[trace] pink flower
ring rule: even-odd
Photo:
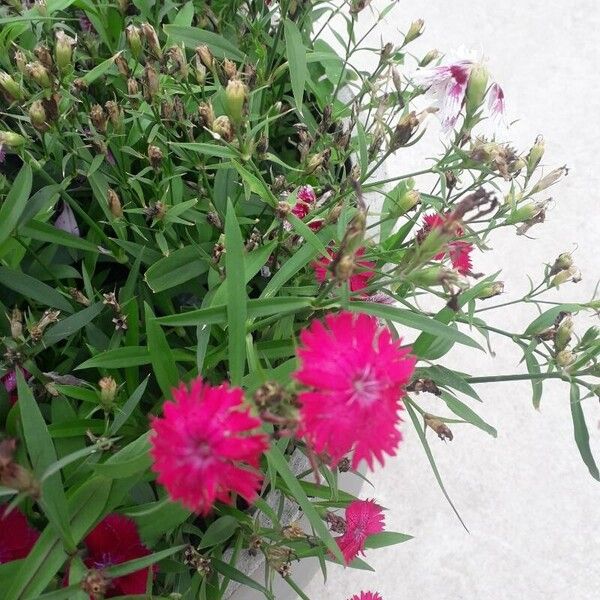
[[[365,289],[368,285],[368,283],[375,273],[371,270],[376,264],[370,261],[357,261],[356,264],[358,268],[357,272],[352,275],[349,280],[350,290],[356,292]],[[330,265],[335,258],[337,254],[332,250],[328,248],[329,258],[322,256],[312,264],[317,282],[322,283],[327,280],[330,273],[329,269]],[[358,249],[355,256],[361,258],[365,252],[365,247]]]
[[[299,218],[302,219],[307,216],[312,208],[312,206],[316,201],[316,195],[311,185],[305,185],[300,187],[296,196],[297,200],[292,210],[292,213]]]
[[[325,316],[325,324],[316,319],[300,336],[301,346],[298,351],[300,367],[293,376],[309,389],[298,394],[301,405],[301,423],[298,434],[304,437],[317,453],[327,453],[333,464],[337,464],[347,453],[354,450],[352,465],[355,469],[364,458],[372,469],[374,457],[383,465],[384,453],[393,456],[403,436],[398,429],[403,388],[413,373],[416,359],[408,356],[410,349],[400,347],[401,340],[393,340],[389,330],[379,326],[376,318],[368,315],[343,312]]]
[[[0,506],[0,564],[6,563],[25,558],[32,549],[40,535],[39,532],[30,526],[24,514],[17,508],[13,508],[11,512],[7,513],[6,506]]]
[[[16,370],[10,370],[3,375],[0,379],[0,383],[4,386],[7,393],[9,397],[9,401],[12,406],[18,401],[17,385]],[[24,377],[27,381],[32,375],[25,369],[21,368]]]
[[[229,504],[233,503],[231,493],[238,494],[250,503],[255,499],[261,483],[261,476],[257,471],[262,453],[268,448],[266,435],[248,433],[260,426],[260,420],[251,416],[248,409],[243,409],[243,391],[238,388],[229,388],[227,384],[216,387],[205,384],[200,377],[192,381],[189,387],[183,384],[172,392],[174,401],[164,403],[164,418],[154,418],[152,422],[151,454],[154,460],[153,470],[158,473],[158,481],[165,486],[170,496],[190,509],[202,514],[208,514],[216,500]]]
[[[453,240],[448,243],[445,250],[437,254],[434,258],[436,260],[442,260],[447,257],[450,259],[452,265],[460,274],[467,275],[471,273],[472,268],[472,264],[470,255],[473,250],[473,245],[467,242],[460,240]],[[446,217],[436,213],[424,216],[424,225],[417,235],[417,238],[424,239],[431,230],[437,228],[442,228],[446,221]],[[464,231],[458,224],[454,226],[455,233],[457,237],[463,236]]]
[[[383,512],[374,500],[354,500],[346,509],[345,515],[346,527],[346,532],[336,540],[344,556],[346,563],[348,564],[361,553],[364,554],[366,540],[370,536],[384,531],[384,517]]]
[[[489,117],[492,125],[491,130],[497,135],[501,135],[507,132],[509,125],[506,118],[506,110],[505,95],[503,90],[499,84],[495,83],[490,88],[488,100],[488,105]]]
[[[84,561],[88,568],[101,569],[147,556],[152,553],[142,544],[135,522],[131,519],[119,514],[110,514],[101,521],[88,535],[83,541],[88,553]],[[125,595],[145,594],[147,585],[148,574],[150,567],[148,567],[111,580],[107,598]],[[151,567],[155,571],[156,567]]]
[[[383,600],[383,598],[378,594],[380,593],[372,592],[360,592],[360,594],[359,595],[355,595],[351,598],[347,599],[350,600]]]
[[[449,131],[456,125],[465,99],[469,77],[475,62],[468,60],[459,60],[450,64],[425,68],[418,71],[414,76],[415,82],[424,87],[428,88],[428,93],[434,96],[440,108],[439,118],[445,131]]]

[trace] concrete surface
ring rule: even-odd
[[[377,570],[374,574],[333,567],[326,583],[317,575],[303,590],[312,599],[344,600],[360,590],[378,590],[385,600],[510,600],[592,600],[600,597],[600,484],[594,481],[582,464],[573,440],[567,386],[559,381],[546,384],[540,412],[533,410],[528,382],[478,386],[485,403],[477,409],[500,432],[496,440],[470,427],[455,428],[455,440],[448,444],[429,438],[450,494],[471,531],[466,533],[441,495],[411,424],[405,423],[406,440],[397,457],[371,476],[376,490],[365,490],[365,497],[374,497],[388,508],[387,528],[412,534],[415,539],[399,547],[368,551],[367,560]],[[590,299],[598,277],[599,178],[600,52],[600,4],[599,0],[541,1],[408,0],[399,2],[372,42],[393,40],[397,27],[404,29],[417,17],[426,18],[426,33],[414,46],[423,52],[435,46],[447,52],[463,44],[483,51],[495,76],[505,89],[510,117],[521,119],[511,134],[518,147],[527,149],[537,134],[543,131],[548,147],[544,162],[549,168],[567,163],[572,170],[564,183],[552,191],[556,201],[544,225],[532,229],[533,241],[507,231],[492,238],[493,252],[475,256],[476,270],[489,272],[502,267],[508,296],[515,297],[527,290],[526,273],[536,274],[561,251],[577,249],[574,256],[585,277],[579,285],[564,286],[556,296],[566,299]],[[454,352],[452,366],[482,375],[523,371],[516,346],[497,336],[493,340],[496,357]],[[596,400],[587,400],[584,407],[596,456],[600,457],[600,406]],[[534,316],[533,312],[508,310],[493,319],[507,329],[521,332]],[[409,151],[396,155],[391,170],[411,171]],[[364,17],[362,28],[372,19]],[[385,4],[374,0],[375,8]]]

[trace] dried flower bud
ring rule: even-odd
[[[154,145],[148,145],[147,155],[150,163],[153,169],[159,170],[161,166],[163,158],[163,154],[160,148]]]
[[[73,300],[84,306],[90,306],[91,302],[81,291],[75,288],[69,288],[69,294]]]
[[[225,92],[225,99],[227,112],[234,124],[238,125],[241,123],[245,104],[247,99],[247,90],[245,84],[238,79],[230,79]]]
[[[40,496],[40,486],[38,482],[30,471],[14,461],[14,455],[16,451],[17,440],[13,438],[6,438],[0,441],[0,484],[5,487],[18,491],[36,498]]]
[[[127,86],[128,94],[131,96],[136,96],[139,92],[139,88],[138,81],[134,78],[129,78],[127,81]]]
[[[123,216],[123,212],[122,205],[120,199],[118,195],[112,188],[108,188],[107,193],[107,197],[109,209],[111,213],[115,218],[119,218]]]
[[[351,463],[350,458],[346,456],[341,459],[337,466],[337,470],[342,473],[351,471]]]
[[[279,175],[275,177],[271,186],[271,189],[274,195],[278,196],[280,194],[286,189],[288,185],[285,176]]]
[[[160,81],[159,76],[155,68],[150,65],[146,65],[144,72],[144,92],[146,100],[150,102],[157,96],[160,90]]]
[[[46,328],[50,325],[58,321],[58,318],[61,312],[57,310],[47,309],[43,314],[40,320],[36,323],[32,324],[29,328],[29,332],[33,341],[35,342],[39,341],[42,337]]]
[[[371,0],[352,0],[351,5],[350,12],[351,14],[356,15],[366,8],[371,2]]]
[[[306,539],[307,535],[302,528],[300,521],[294,521],[282,529],[282,534],[283,538],[289,540],[293,540]]]
[[[469,78],[466,94],[466,100],[467,114],[472,115],[477,111],[482,104],[486,94],[489,76],[489,74],[485,66],[481,64],[476,64],[472,69]]]
[[[26,66],[28,61],[25,54],[21,50],[17,50],[14,55],[14,61],[16,66],[18,70],[22,75],[26,75]]]
[[[133,56],[136,60],[140,57],[143,48],[142,46],[141,31],[139,27],[132,24],[125,29],[126,39],[130,49]]]
[[[226,58],[225,58],[222,64],[222,69],[227,79],[227,80],[236,79],[238,78],[238,72],[236,64],[232,61]]]
[[[278,406],[285,398],[285,392],[282,386],[276,382],[267,382],[257,389],[253,397],[255,405],[261,410],[272,407]]]
[[[207,45],[201,45],[196,48],[195,52],[204,66],[210,71],[212,71],[213,65],[213,56],[210,50]]]
[[[11,314],[9,318],[11,334],[11,337],[16,340],[20,339],[22,337],[23,329],[23,316],[21,311],[16,307],[11,311]]]
[[[42,101],[38,100],[32,103],[29,109],[28,113],[30,121],[33,127],[39,131],[45,131],[47,128],[47,116]]]
[[[394,130],[390,140],[390,151],[394,151],[408,143],[419,124],[419,120],[415,112],[411,111],[400,118],[400,119]]]
[[[411,24],[409,29],[405,36],[404,43],[406,45],[418,38],[423,32],[424,26],[424,19],[418,19]]]
[[[409,383],[406,387],[407,391],[415,392],[417,394],[423,392],[432,394],[437,396],[441,396],[442,392],[434,381],[430,379],[426,378],[417,378]]]
[[[167,207],[163,203],[159,201],[150,205],[144,209],[144,213],[146,217],[149,221],[154,220],[158,221],[162,220],[165,216],[167,211]]]
[[[114,101],[107,101],[105,104],[106,112],[108,113],[108,117],[115,131],[121,131],[123,124],[123,111],[121,107]]]
[[[321,152],[314,154],[308,158],[306,167],[305,172],[309,174],[313,173],[319,169],[327,169],[329,161],[331,154],[331,150],[328,148]]]
[[[98,383],[100,390],[100,399],[102,404],[105,409],[111,408],[114,402],[118,387],[116,381],[111,377],[103,377]]]
[[[571,281],[571,282],[578,283],[582,278],[580,270],[574,265],[569,268],[559,272],[552,279],[550,283],[550,287],[558,287],[564,283]]]
[[[427,413],[424,416],[425,427],[429,426],[433,430],[437,433],[438,437],[443,441],[453,441],[453,435],[451,431],[448,426],[444,423],[437,417],[436,417]]]
[[[564,349],[556,354],[556,363],[561,367],[565,368],[569,366],[574,363],[576,359],[576,355],[571,351],[567,349]]]
[[[64,72],[67,68],[71,66],[72,61],[73,49],[76,43],[76,40],[66,34],[62,30],[58,30],[55,34],[56,41],[55,50],[55,59],[59,72]]]
[[[554,170],[544,177],[537,182],[532,189],[531,192],[532,195],[540,192],[550,187],[556,183],[564,176],[568,175],[568,170],[566,166],[564,166]]]
[[[200,59],[199,56],[196,56],[194,62],[194,73],[196,80],[199,85],[204,85],[206,78],[206,73],[207,71],[205,66]]]
[[[535,142],[530,151],[527,160],[527,173],[528,177],[531,176],[539,164],[544,154],[545,150],[545,144],[543,136],[539,135],[536,139]]]
[[[327,511],[325,519],[329,526],[332,532],[342,534],[346,532],[347,528],[347,524],[344,518],[329,511]]]
[[[392,43],[388,42],[382,48],[380,52],[380,62],[382,63],[386,61],[390,57],[393,52],[394,48],[394,46]]]
[[[486,285],[481,289],[476,298],[483,299],[488,299],[504,293],[504,283],[500,281],[497,282],[493,282]]]
[[[574,265],[571,253],[565,253],[560,254],[555,261],[549,273],[551,276],[563,270],[569,269]]]
[[[85,80],[81,78],[77,78],[73,80],[71,87],[72,93],[77,96],[81,95],[82,93],[87,91],[89,86]]]
[[[105,133],[107,128],[107,119],[106,114],[102,106],[98,104],[91,106],[90,113],[90,118],[96,130],[101,133]]]
[[[215,115],[213,107],[211,102],[203,102],[198,106],[198,110],[202,125],[207,128],[212,129],[215,119]]]
[[[509,224],[525,223],[536,218],[544,211],[546,204],[544,203],[528,203],[517,208],[508,215],[505,221]]]
[[[246,83],[249,89],[253,89],[256,83],[257,74],[255,66],[249,63],[244,66],[244,75]]]
[[[154,56],[159,60],[162,56],[162,52],[159,41],[156,31],[152,25],[146,22],[141,24],[141,32]]]
[[[259,155],[259,156],[263,156],[268,152],[269,146],[269,139],[266,135],[262,135],[258,140],[256,144],[256,150]]]
[[[123,55],[122,52],[118,52],[113,58],[114,62],[118,69],[119,73],[125,77],[130,77],[130,70],[127,61]]]
[[[3,71],[0,71],[0,86],[10,98],[13,101],[21,101],[26,97],[26,93],[23,87],[13,79],[10,75]]]
[[[234,134],[233,126],[231,120],[226,116],[218,116],[214,121],[212,125],[212,129],[213,133],[217,135],[222,139],[227,142],[231,142],[233,140]]]
[[[50,71],[53,69],[54,65],[52,57],[50,50],[46,45],[40,44],[34,48],[34,54],[41,64],[45,67]]]
[[[91,569],[85,575],[85,576],[81,582],[81,589],[93,600],[99,600],[105,597],[109,587],[110,581],[101,570]]]
[[[27,73],[40,87],[44,89],[48,89],[52,87],[52,83],[51,76],[47,68],[39,61],[35,61],[27,64]]]
[[[176,75],[181,79],[186,79],[189,73],[187,61],[184,52],[180,46],[173,46],[167,50],[167,54],[172,62],[172,67],[171,72]]]
[[[421,67],[425,67],[431,63],[439,58],[440,58],[441,54],[437,49],[433,49],[428,52],[420,62],[419,65]]]
[[[0,131],[0,146],[6,146],[12,149],[16,149],[23,146],[26,142],[26,138],[21,135],[11,131]]]
[[[402,97],[403,86],[402,83],[401,76],[399,72],[396,68],[397,67],[392,67],[392,79],[394,87],[400,98]]]

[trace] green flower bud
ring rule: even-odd
[[[566,252],[560,254],[556,259],[550,271],[550,275],[558,274],[560,271],[568,269],[572,267],[574,263],[571,254]]]
[[[38,100],[32,103],[29,109],[29,116],[32,126],[36,129],[40,131],[44,131],[47,127],[47,117],[45,109],[43,103]]]
[[[125,31],[127,42],[133,56],[136,60],[140,57],[143,47],[142,45],[141,32],[140,28],[134,25],[129,25]]]
[[[71,66],[72,61],[73,49],[76,43],[75,39],[65,34],[61,29],[56,32],[55,61],[60,72],[64,72],[67,68]]]
[[[144,88],[145,96],[146,100],[150,102],[159,94],[160,90],[160,83],[159,76],[155,68],[150,65],[146,65],[144,72]]]
[[[441,53],[436,49],[432,49],[426,54],[420,62],[419,65],[420,67],[424,67],[428,65],[432,62],[438,59],[441,55]]]
[[[228,116],[218,116],[214,121],[212,125],[212,131],[219,136],[226,142],[232,142],[234,134],[232,123]]]
[[[440,265],[427,267],[411,273],[408,277],[408,281],[417,286],[422,287],[429,287],[436,286],[441,284],[447,271],[448,270]]]
[[[14,61],[17,68],[22,75],[25,75],[26,73],[27,58],[23,52],[19,50],[17,50],[14,55]]]
[[[467,87],[466,96],[466,100],[467,114],[471,115],[475,114],[482,104],[484,100],[488,83],[489,74],[485,66],[481,64],[477,64],[472,68]]]
[[[477,298],[482,299],[488,299],[504,293],[504,282],[499,281],[497,282],[491,282],[487,284],[481,289],[477,295]]]
[[[0,131],[0,146],[6,146],[12,149],[16,149],[23,146],[26,142],[26,138],[19,134],[9,131]]]
[[[101,403],[105,409],[111,408],[114,402],[118,387],[116,381],[111,377],[105,377],[100,380],[98,384],[100,388],[100,395]]]
[[[245,84],[238,79],[230,79],[227,85],[225,93],[227,112],[234,124],[239,125],[242,120],[244,108],[247,97],[247,90]]]
[[[13,101],[19,101],[23,100],[26,96],[25,91],[22,86],[13,79],[10,75],[3,71],[0,71],[0,86]]]
[[[561,367],[565,368],[569,366],[574,363],[576,359],[576,355],[571,351],[567,349],[565,349],[557,353],[556,358],[556,363]]]
[[[398,200],[395,206],[394,215],[399,217],[405,214],[417,206],[421,201],[421,196],[419,192],[415,190],[407,190]]]
[[[423,33],[424,25],[424,19],[418,19],[412,23],[408,31],[405,36],[404,43],[405,45],[413,41],[419,37]]]
[[[27,73],[41,88],[46,89],[50,89],[52,86],[52,82],[50,73],[42,63],[38,61],[27,63]]]
[[[515,209],[515,210],[510,213],[506,219],[506,223],[513,224],[521,223],[529,221],[539,215],[542,210],[544,209],[545,205],[541,203],[529,203]]]
[[[569,316],[566,316],[561,322],[556,332],[554,339],[554,345],[557,352],[560,352],[566,348],[569,343],[571,339],[574,325],[573,319]]]
[[[558,287],[564,283],[571,281],[577,284],[582,278],[581,273],[577,267],[573,265],[568,269],[561,271],[553,277],[550,283],[550,287]]]
[[[527,160],[527,175],[530,176],[534,171],[540,162],[544,154],[545,150],[545,144],[543,136],[539,135],[536,139],[535,142],[530,151]]]
[[[204,85],[206,78],[206,72],[207,72],[206,68],[198,56],[196,56],[194,63],[194,73],[196,80],[199,85]]]

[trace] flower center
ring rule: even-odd
[[[367,367],[364,371],[354,378],[350,395],[350,402],[353,403],[355,402],[364,407],[370,406],[378,400],[380,395],[380,383],[371,371],[371,367]]]

